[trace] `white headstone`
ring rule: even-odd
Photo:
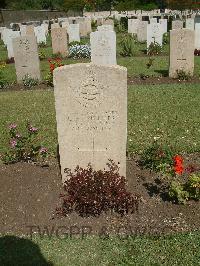
[[[160,19],[159,22],[161,26],[163,34],[167,33],[167,19]]]
[[[196,23],[195,26],[195,49],[196,49],[200,50],[200,23]]]
[[[161,24],[157,23],[151,23],[153,24],[148,24],[147,27],[147,49],[151,43],[157,43],[162,46],[163,36],[162,28]]]
[[[54,70],[54,89],[58,137],[60,158],[62,177],[64,182],[68,177],[64,172],[65,167],[73,170],[78,166],[86,168],[89,163],[97,170],[103,170],[110,159],[120,166],[120,175],[126,176],[126,151],[127,129],[127,69],[119,66],[99,66],[92,64],[74,64],[61,67]]]
[[[128,33],[135,34],[137,34],[137,32],[139,25],[140,20],[138,19],[128,19]]]
[[[10,31],[8,36],[7,43],[8,58],[10,58],[14,57],[13,44],[13,39],[20,36],[20,31]]]
[[[150,24],[157,23],[157,18],[150,18]]]
[[[140,21],[139,24],[137,32],[137,38],[139,42],[143,42],[147,41],[147,28],[148,22],[146,21]]]
[[[75,41],[80,42],[80,35],[79,24],[69,24],[68,32],[69,38],[69,43]]]
[[[91,51],[91,62],[98,65],[115,65],[117,64],[116,57],[116,33],[113,31],[107,30],[109,31],[103,31],[99,30],[101,31],[92,32],[90,35]]]
[[[186,20],[186,28],[190,30],[194,30],[194,19],[190,18],[189,18],[187,19]]]
[[[38,44],[43,43],[47,44],[46,43],[46,32],[44,26],[36,26],[38,27],[34,27],[34,30],[37,41]]]
[[[178,71],[183,71],[187,74],[193,75],[194,67],[194,42],[195,38],[194,31],[193,31],[186,29],[180,29],[176,30],[171,30],[170,33],[170,59],[169,76],[173,78],[177,78],[178,76]]]
[[[23,78],[27,75],[35,79],[41,80],[40,73],[40,64],[38,54],[36,39],[34,35],[25,35],[27,36],[23,36],[13,39],[13,48],[15,61],[15,65],[17,77],[17,82],[22,82]]]

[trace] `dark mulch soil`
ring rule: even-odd
[[[64,233],[69,233],[69,227],[73,232],[79,229],[81,234],[81,230],[86,226],[90,226],[91,234],[109,233],[140,234],[146,233],[155,234],[192,231],[200,229],[200,203],[191,201],[184,205],[178,205],[169,201],[162,195],[158,193],[157,187],[160,186],[161,176],[158,174],[140,168],[137,163],[136,159],[127,160],[127,174],[129,189],[131,192],[141,194],[141,201],[139,205],[139,209],[137,213],[121,217],[117,215],[105,214],[98,217],[83,218],[74,213],[65,218],[59,219],[54,216],[55,208],[60,204],[59,195],[62,191],[62,187],[58,164],[55,162],[51,162],[48,167],[43,167],[24,163],[20,163],[11,165],[0,165],[0,234],[7,233],[21,235],[30,235],[30,229],[26,226],[40,226],[32,230],[35,232],[43,231],[46,225],[50,231],[54,225],[54,235],[59,226],[64,226],[64,228],[60,229],[59,234]],[[185,160],[200,165],[200,157],[197,153],[189,156],[185,156]],[[78,228],[72,227],[77,225]]]

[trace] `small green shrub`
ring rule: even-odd
[[[55,53],[57,54],[52,54],[51,58],[53,59],[62,58],[64,57],[60,54],[62,53]]]
[[[3,89],[8,85],[6,80],[4,79],[3,70],[6,66],[6,63],[2,62],[1,64],[0,62],[0,89]]]
[[[192,77],[190,72],[187,72],[181,69],[182,70],[178,70],[176,71],[177,73],[177,79],[184,81],[187,81],[191,79]]]
[[[155,61],[155,58],[153,58],[149,57],[147,64],[146,63],[147,69],[148,69],[153,66],[153,62]]]
[[[187,181],[182,183],[178,181],[172,181],[169,188],[169,197],[173,200],[180,204],[185,204],[186,202],[187,201],[191,199],[196,200],[200,200],[200,175],[195,174],[191,174],[193,175],[190,175]]]
[[[174,200],[178,203],[181,204],[185,204],[189,197],[189,194],[186,190],[185,192],[183,185],[176,181],[172,181],[170,186],[169,189],[169,197]]]
[[[163,45],[165,45],[169,44],[169,35],[170,34],[166,33],[163,35]]]
[[[96,20],[92,20],[91,22],[91,26],[94,31],[97,27],[97,21]]]
[[[147,54],[151,56],[153,56],[158,55],[162,53],[162,49],[161,45],[156,42],[153,43],[153,41],[149,46],[147,50]]]
[[[125,33],[126,31],[125,26],[124,28],[124,24],[120,23],[121,22],[115,19],[114,22],[114,26],[116,30],[117,33]]]
[[[40,60],[44,60],[46,57],[46,55],[44,51],[40,51],[42,52],[39,52],[39,58]]]
[[[121,46],[121,50],[120,54],[125,57],[130,57],[134,55],[134,39],[130,36],[128,36],[124,38],[123,39],[120,44]]]
[[[38,85],[39,84],[39,80],[31,77],[29,74],[26,74],[22,80],[24,86],[28,88],[31,88]]]
[[[27,162],[36,161],[40,158],[46,158],[47,154],[47,149],[39,144],[38,133],[39,129],[33,126],[28,122],[27,121],[26,128],[26,132],[25,134],[21,134],[17,129],[17,125],[14,123],[9,125],[9,133],[10,137],[9,146],[7,152],[1,156],[2,161],[6,164],[19,162],[22,161]]]
[[[39,48],[45,48],[47,46],[45,42],[40,42],[38,45]]]
[[[152,170],[157,172],[172,173],[174,163],[173,156],[174,152],[173,154],[172,148],[166,145],[160,144],[156,141],[150,146],[145,150],[141,156],[140,164],[144,167]]]
[[[188,181],[185,186],[186,190],[189,192],[190,198],[197,200],[200,200],[200,175],[194,174],[193,174],[189,177]]]

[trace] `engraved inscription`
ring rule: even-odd
[[[108,130],[112,129],[113,125],[118,121],[116,121],[119,117],[119,115],[117,111],[108,111],[108,112],[97,114],[92,112],[92,113],[83,114],[81,115],[77,113],[73,113],[67,116],[67,126],[73,130],[84,130],[88,131],[93,130],[100,130],[98,131]]]

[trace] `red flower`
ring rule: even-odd
[[[183,174],[184,170],[183,163],[183,158],[179,155],[177,155],[173,158],[174,162],[174,169],[175,173],[179,175]]]
[[[175,155],[177,156],[174,156],[173,160],[177,163],[181,163],[182,165],[183,161],[183,158],[179,155]]]
[[[175,173],[179,175],[183,174],[184,170],[183,166],[179,165],[181,166],[176,166],[174,167],[175,171]]]

